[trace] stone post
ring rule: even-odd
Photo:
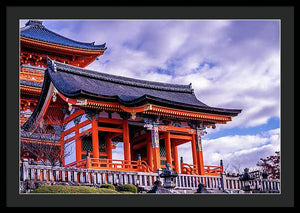
[[[220,160],[221,174],[220,172],[221,181],[220,179],[221,183],[221,188],[223,191],[227,188],[226,185],[226,175],[223,168],[223,162],[224,161]]]
[[[28,173],[27,169],[28,163],[28,159],[23,159],[22,172],[23,181],[26,181],[28,178]]]
[[[220,179],[221,183],[221,188],[223,191],[227,188],[226,185],[226,175],[224,172],[220,174],[221,180]]]
[[[66,175],[64,174],[66,174],[65,171],[66,170],[61,170],[61,180],[62,182],[66,182]]]
[[[79,181],[77,177],[77,172],[75,171],[73,171],[73,179],[75,183],[79,183]]]
[[[183,172],[183,157],[180,157],[180,165],[181,175]]]
[[[90,153],[88,152],[87,151],[86,162],[86,168],[89,169],[91,165]]]

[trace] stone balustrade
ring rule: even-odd
[[[146,187],[151,188],[155,180],[157,180],[158,175],[156,173],[136,172],[120,171],[100,170],[72,168],[54,166],[34,165],[30,165],[26,162],[23,162],[23,166],[21,168],[21,181],[38,181],[43,182],[70,183],[76,185],[100,185],[108,183],[113,184],[132,184],[137,185],[141,187]]]
[[[152,187],[154,182],[159,178],[157,173],[138,172],[118,171],[85,169],[49,166],[41,165],[29,165],[27,161],[24,161],[21,167],[21,181],[25,182],[27,181],[53,183],[65,183],[77,185],[99,185],[107,183],[114,184],[133,184],[137,186],[142,187],[148,190]],[[237,191],[242,189],[244,183],[237,178],[227,177],[225,175],[217,176],[178,174],[178,176],[174,179],[175,185],[175,189],[192,190],[197,190],[199,183],[205,184],[207,189],[223,189],[231,191]],[[276,180],[267,180],[257,179],[249,182],[253,189],[260,189],[269,192],[275,191],[280,192],[280,181]],[[161,177],[160,180],[163,184],[163,180]]]

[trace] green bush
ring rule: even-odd
[[[115,186],[111,184],[103,184],[99,187],[102,188],[111,189],[112,190],[116,190]]]
[[[129,184],[125,184],[123,185],[122,185],[119,187],[119,191],[122,192],[128,192],[137,193],[137,187],[135,185]]]
[[[115,190],[114,190],[106,188],[97,188],[98,192],[99,193],[119,193]]]
[[[42,186],[32,191],[31,193],[118,193],[114,190],[105,188],[100,188],[85,186],[69,186],[57,185],[53,185],[51,186]]]

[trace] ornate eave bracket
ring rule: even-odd
[[[47,63],[48,69],[49,67],[52,71],[57,72],[56,63],[55,65],[54,60],[50,59],[47,55]]]
[[[54,87],[52,95],[52,101],[55,102],[56,102],[57,98],[58,90]]]
[[[84,109],[84,111],[86,115],[86,116],[88,119],[88,120],[92,121],[93,119],[94,116],[96,121],[97,119],[98,121],[99,113],[97,110],[96,112],[92,110],[86,109]]]
[[[196,146],[196,150],[198,151],[202,151],[202,136],[208,133],[205,131],[205,127],[203,126],[201,127],[196,129],[196,141],[195,139]]]

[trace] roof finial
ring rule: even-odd
[[[34,20],[30,20],[24,25],[26,26],[30,25],[28,26],[33,26],[44,27],[42,23],[42,21]]]
[[[190,90],[192,93],[193,95],[194,93],[194,89],[192,87],[192,83],[190,83],[189,86]]]

